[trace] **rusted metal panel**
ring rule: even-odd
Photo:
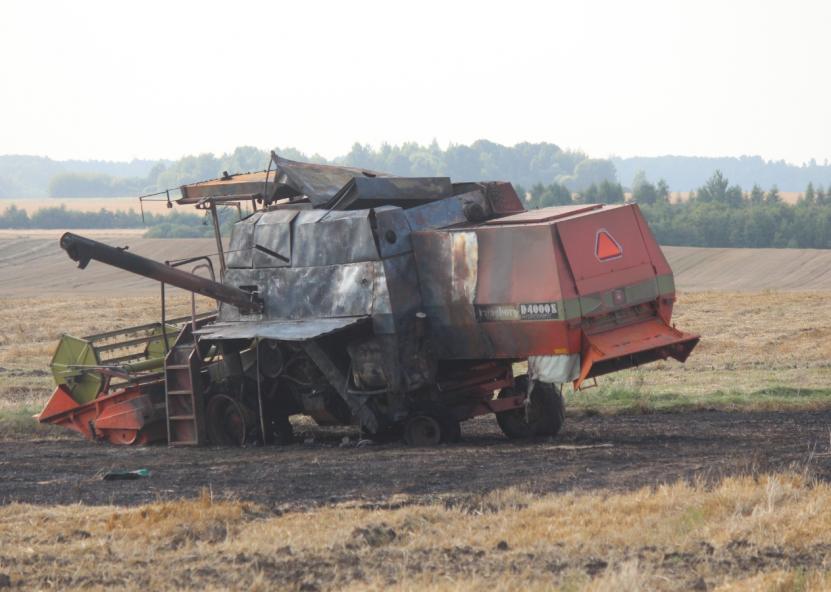
[[[485,195],[494,213],[499,215],[512,214],[525,211],[525,207],[510,182],[494,181],[481,184],[485,187]]]
[[[476,229],[479,245],[480,258],[477,297],[476,304],[531,303],[542,303],[562,300],[561,280],[555,263],[560,254],[549,225],[524,225],[508,227],[481,227]]]
[[[175,201],[181,205],[194,204],[205,198],[245,195],[247,200],[256,195],[265,195],[273,191],[275,175],[271,173],[268,185],[266,185],[266,171],[261,171],[250,173],[238,174],[181,186],[182,197]]]

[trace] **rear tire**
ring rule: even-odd
[[[442,404],[426,401],[418,404],[404,424],[404,440],[406,444],[416,446],[431,446],[443,443],[457,443],[461,438],[460,422],[455,418],[450,409]],[[427,431],[430,435],[426,436]]]
[[[538,437],[553,437],[559,432],[563,425],[565,417],[565,404],[561,392],[554,384],[534,381],[533,389],[526,399],[524,407],[496,413],[497,422],[500,428],[509,439],[526,439]],[[505,398],[528,392],[528,383],[529,379],[526,374],[516,378],[513,387],[506,387],[500,391],[498,398]]]
[[[413,416],[406,421],[404,428],[404,440],[407,445],[416,447],[435,446],[442,442],[442,427],[438,419],[430,415],[424,414],[419,414]]]

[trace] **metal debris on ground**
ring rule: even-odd
[[[143,469],[129,470],[114,470],[106,473],[102,476],[102,480],[106,481],[125,480],[136,480],[142,478],[149,477],[151,473],[148,469],[142,468]]]

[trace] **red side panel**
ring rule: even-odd
[[[578,293],[582,295],[592,294],[640,282],[654,278],[656,274],[633,207],[623,206],[609,208],[556,222],[557,227],[568,262],[573,274]]]

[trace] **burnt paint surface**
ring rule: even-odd
[[[576,353],[583,351],[581,314],[601,316],[651,301],[650,315],[668,319],[674,294],[659,294],[657,270],[664,269],[665,259],[650,233],[644,234],[637,205],[605,208],[575,208],[572,212],[545,212],[524,222],[497,225],[488,223],[464,228],[417,232],[412,235],[425,309],[438,336],[436,346],[440,355],[447,358],[503,358],[522,359],[528,356]],[[557,303],[557,318],[546,320],[476,320],[474,307],[484,305],[519,305],[524,303]],[[622,256],[611,261],[601,261],[596,254],[596,236],[599,231],[609,232],[623,247]],[[637,294],[635,299],[620,299],[620,294]],[[653,266],[653,253],[661,254]]]

